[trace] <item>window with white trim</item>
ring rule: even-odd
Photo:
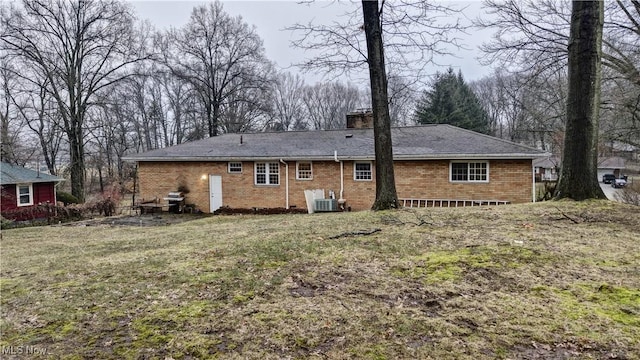
[[[371,162],[355,162],[354,165],[354,180],[359,181],[371,181],[372,179],[372,166]]]
[[[28,206],[33,205],[33,189],[32,184],[18,184],[16,186],[16,190],[17,206]]]
[[[296,165],[296,179],[299,180],[313,180],[312,163],[310,162],[297,162]]]
[[[489,166],[488,162],[484,161],[482,162],[451,162],[450,167],[450,180],[453,182],[488,182],[489,176]]]
[[[279,185],[279,163],[255,163],[255,185]]]
[[[229,162],[228,165],[228,173],[231,173],[238,174],[242,173],[242,162]]]

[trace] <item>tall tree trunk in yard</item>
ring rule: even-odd
[[[601,72],[603,16],[604,12],[604,2],[599,0],[589,1],[572,1],[572,9],[568,64],[569,86],[567,105],[567,117],[562,170],[555,199],[568,198],[576,200],[581,200],[606,197],[599,185],[597,176],[598,136]]]
[[[71,193],[83,203],[85,199],[85,183],[86,179],[85,166],[84,145],[83,132],[80,123],[79,125],[73,126],[67,132],[70,149],[70,162],[69,166],[71,182]]]
[[[389,109],[388,103],[387,82],[384,60],[384,53],[378,0],[372,1],[362,0],[364,27],[366,37],[372,99],[372,106],[374,121],[375,162],[376,176],[376,198],[372,207],[373,210],[384,210],[398,207],[398,202],[395,184]]]

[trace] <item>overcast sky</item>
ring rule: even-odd
[[[344,6],[359,6],[359,3],[342,5],[332,1],[321,0],[311,5],[302,4],[289,0],[276,1],[270,0],[233,0],[231,1],[222,1],[225,11],[232,15],[240,15],[247,23],[255,26],[258,34],[263,39],[267,57],[276,63],[281,68],[288,68],[293,72],[300,72],[295,68],[291,68],[292,63],[300,62],[306,58],[304,50],[292,47],[290,42],[296,36],[283,28],[298,23],[306,23],[311,20],[317,23],[322,22],[329,22],[345,12]],[[148,19],[157,29],[166,29],[170,27],[180,27],[188,21],[192,8],[205,2],[173,0],[138,0],[131,2],[140,19]],[[433,67],[433,73],[446,70],[446,66],[452,66],[456,70],[460,69],[467,81],[476,80],[490,73],[491,69],[480,64],[477,59],[479,55],[478,46],[489,39],[491,32],[472,30],[469,35],[463,35],[463,43],[470,50],[460,50],[456,57],[441,58],[437,60],[445,67]],[[466,7],[465,14],[470,18],[476,17],[481,10],[481,3],[477,1],[452,1],[448,3],[462,7]],[[319,75],[308,74],[304,75],[308,83],[323,81]]]

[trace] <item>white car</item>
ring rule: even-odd
[[[617,179],[614,179],[611,183],[612,187],[617,188],[621,188],[625,187],[627,183],[625,179],[621,178]]]

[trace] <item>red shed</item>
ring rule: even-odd
[[[23,220],[16,217],[16,211],[46,203],[56,204],[56,184],[64,179],[58,177],[2,162],[1,161],[0,166],[1,198],[0,203],[0,212],[4,218]]]

